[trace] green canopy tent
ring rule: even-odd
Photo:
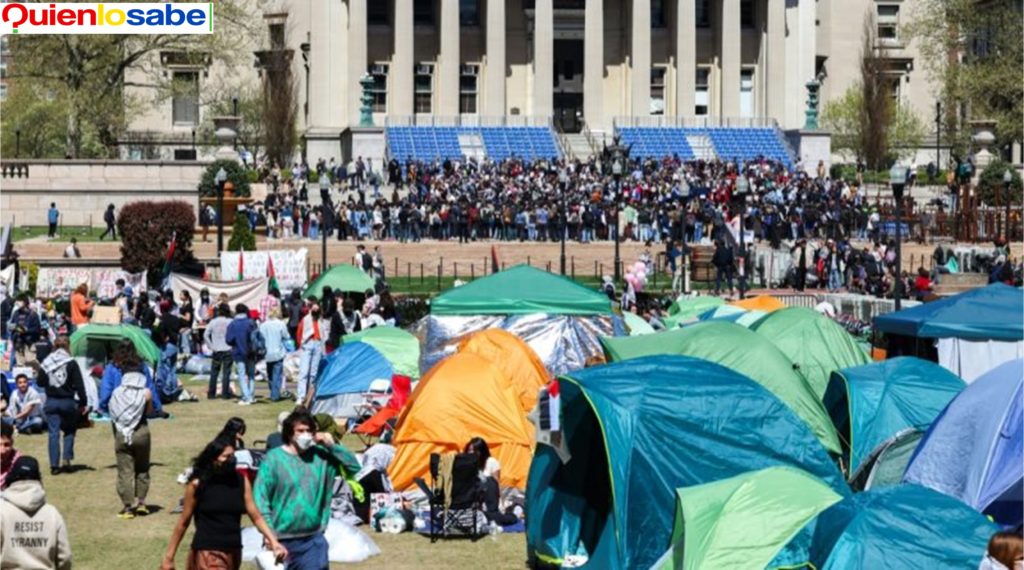
[[[395,372],[413,379],[419,378],[420,374],[419,368],[420,348],[418,339],[410,333],[400,328],[379,326],[344,336],[343,343],[361,342],[371,345],[390,362]]]
[[[629,331],[630,336],[638,336],[649,335],[655,333],[654,328],[646,321],[642,317],[632,312],[626,311],[622,313],[623,320]]]
[[[79,327],[70,337],[70,348],[73,356],[84,356],[100,361],[105,361],[112,355],[117,344],[126,338],[131,341],[142,359],[154,365],[160,361],[161,351],[148,335],[139,327],[126,324],[117,325],[97,324],[87,324]]]
[[[313,296],[318,298],[322,296],[324,287],[328,286],[334,291],[357,293],[363,294],[368,290],[375,290],[375,281],[361,269],[349,264],[339,264],[333,266],[326,272],[321,274],[303,293],[304,299]]]
[[[775,311],[753,325],[752,329],[772,342],[799,368],[819,399],[823,397],[828,384],[830,374],[836,370],[869,363],[870,359],[849,333],[829,318],[813,310],[799,307],[793,307]]]
[[[953,398],[967,386],[964,381],[939,365],[913,357],[899,357],[893,359],[844,369],[832,373],[823,402],[842,440],[844,461],[851,481],[865,478],[873,468],[878,455],[885,450],[890,462],[896,449],[891,447],[898,440],[906,440],[910,435],[907,430],[923,434]],[[854,487],[864,487],[863,483]]]
[[[626,360],[650,355],[669,354],[690,356],[714,362],[741,374],[764,386],[793,410],[806,424],[828,451],[837,455],[841,452],[839,439],[827,412],[807,381],[788,358],[774,345],[762,336],[734,323],[719,321],[709,321],[687,326],[683,328],[640,337],[604,337],[600,339],[608,361],[612,362]]]
[[[526,493],[530,514],[527,520],[527,548],[530,561],[558,565],[583,559],[591,569],[650,568],[671,544],[676,489],[706,483],[758,469],[781,465],[796,466],[821,480],[844,497],[850,492],[837,467],[806,426],[786,405],[758,384],[722,366],[696,358],[677,356],[653,356],[584,369],[562,377],[559,382],[563,441],[571,458],[565,463],[549,445],[538,445],[531,464]]]
[[[843,498],[818,479],[798,469],[785,466],[776,466],[697,486],[677,489],[677,510],[671,548],[653,568],[660,570],[731,570],[739,568],[768,568],[807,523],[820,513]]]
[[[670,329],[675,328],[690,321],[696,321],[701,314],[725,304],[721,298],[712,296],[680,296],[671,304],[668,310],[668,314],[664,320],[665,326]]]
[[[527,265],[518,265],[498,273],[477,279],[459,287],[450,289],[431,300],[431,315],[509,315],[530,314],[577,315],[608,315],[612,313],[611,301],[604,293],[583,286],[565,277],[549,273]]]

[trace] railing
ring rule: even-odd
[[[556,123],[553,130],[557,144],[561,147],[563,156],[564,157],[571,160],[575,160],[576,158],[575,152],[570,143],[566,134],[560,126]]]
[[[581,131],[581,133],[585,138],[594,156],[599,156],[604,143],[598,144],[591,129],[584,119]]]
[[[695,129],[724,127],[739,128],[778,128],[776,122],[773,118],[759,117],[738,118],[722,117],[683,117],[661,116],[646,116],[642,117],[616,117],[613,121],[614,128],[629,127],[661,128],[665,127]]]
[[[454,116],[419,115],[412,116],[389,116],[385,118],[385,127],[421,126],[430,127],[466,127],[470,128],[487,127],[544,127],[551,128],[553,123],[550,117],[520,115],[494,116],[468,115]]]
[[[17,162],[4,162],[0,164],[0,178],[29,178],[29,164]]]

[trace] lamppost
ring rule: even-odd
[[[20,140],[21,132],[19,127],[17,130],[16,128],[16,152],[15,156],[20,159]]]
[[[192,159],[194,160],[198,160],[196,149],[196,130],[193,128],[191,131],[191,135]]]
[[[561,248],[560,259],[560,274],[564,276],[566,273],[566,238],[567,222],[566,195],[569,179],[567,169],[564,165],[559,172],[559,180],[561,188],[560,225],[559,231],[560,233],[560,244]]]
[[[307,32],[307,41],[300,45],[305,75],[305,99],[303,108],[304,124],[304,131],[302,137],[303,144],[302,147],[302,158],[303,164],[307,164],[307,142],[306,133],[309,128],[309,109],[310,87],[310,58],[311,44],[309,40],[309,35]]]
[[[936,117],[935,121],[936,127],[936,140],[935,144],[936,156],[936,171],[941,170],[942,169],[940,145],[941,139],[941,120],[942,116],[941,111],[942,107],[941,102],[937,100],[936,103]]]
[[[739,222],[739,281],[740,298],[745,299],[746,281],[746,257],[744,216],[746,208],[746,201],[749,190],[749,182],[746,177],[745,173],[741,172],[737,178],[733,198],[738,210]]]
[[[215,180],[217,191],[217,248],[218,258],[223,248],[223,241],[224,233],[223,229],[224,223],[223,219],[224,199],[224,187],[228,177],[224,168],[220,168],[215,176]]]
[[[615,232],[609,232],[613,235],[614,245],[614,279],[617,284],[621,278],[620,265],[620,248],[618,230],[619,206],[618,202],[621,195],[621,180],[623,169],[622,159],[620,155],[616,154],[613,158],[612,167],[612,172],[615,182],[615,193],[613,196],[614,214],[611,223],[611,227]]]
[[[329,208],[327,203],[322,203],[321,206],[322,224],[321,231],[322,242],[321,247],[321,256],[322,260],[321,269],[321,276],[327,271],[327,233],[326,228],[333,227],[333,212],[331,208]]]
[[[895,226],[896,250],[894,290],[894,307],[896,311],[901,310],[901,296],[903,283],[902,274],[902,237],[901,233],[902,217],[902,201],[906,184],[907,168],[897,164],[890,169],[890,182],[895,202],[895,213],[896,217]]]
[[[1010,220],[1011,202],[1012,195],[1011,190],[1011,186],[1013,179],[1011,171],[1008,168],[1004,173],[1002,180],[1004,184],[1004,194],[1003,198],[1005,203],[1006,233],[1005,237],[1008,244],[1009,243],[1010,237],[1010,233],[1012,228]],[[1002,235],[1001,231],[997,232]]]

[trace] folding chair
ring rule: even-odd
[[[373,444],[375,439],[380,440],[388,433],[393,431],[395,418],[397,418],[409,397],[411,389],[411,380],[408,376],[394,375],[391,381],[391,395],[386,404],[375,409],[367,405],[366,410],[373,414],[351,430],[367,447]],[[362,413],[360,417],[366,417]]]
[[[454,454],[444,454],[453,456],[450,474],[439,473],[442,455],[435,453],[430,455],[430,473],[433,487],[428,486],[422,478],[415,478],[415,482],[428,498],[430,509],[430,536],[432,544],[440,538],[447,538],[451,536],[468,536],[475,540],[486,533],[486,525],[481,523],[481,519],[486,520],[483,510],[483,494],[479,481],[477,455],[468,453]],[[444,477],[450,477],[451,487],[451,497],[447,502],[444,493]]]

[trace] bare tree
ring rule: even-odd
[[[872,12],[865,17],[864,25],[861,64],[861,75],[862,103],[859,114],[861,147],[866,165],[872,169],[884,169],[889,155],[889,131],[893,122],[895,106],[892,96],[892,78],[886,74],[887,51],[878,43],[876,23]]]

